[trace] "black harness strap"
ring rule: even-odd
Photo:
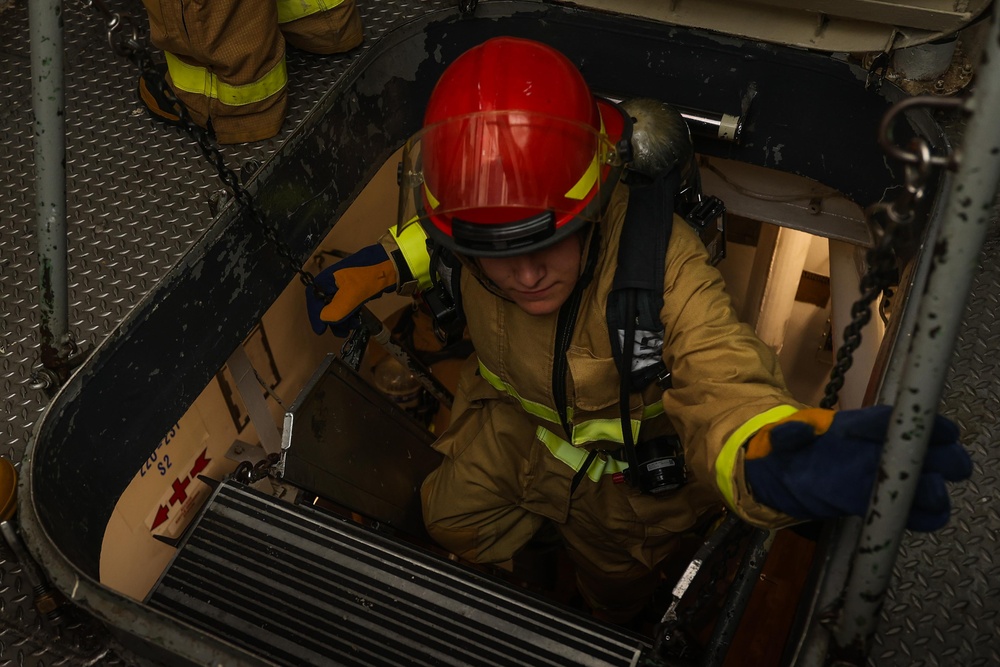
[[[629,376],[621,378],[631,391],[640,391],[655,380],[665,389],[670,378],[661,357],[663,329],[660,314],[663,304],[663,287],[666,251],[670,241],[673,224],[674,198],[679,179],[677,172],[672,171],[655,179],[647,184],[630,186],[627,210],[618,248],[618,264],[608,300],[606,313],[612,349],[619,368],[630,368]],[[636,332],[631,341],[624,339],[627,323]],[[631,306],[628,291],[634,292]],[[627,364],[623,366],[623,358],[628,355]]]

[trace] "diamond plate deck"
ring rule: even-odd
[[[67,171],[71,326],[78,340],[97,346],[204,231],[211,220],[210,201],[223,188],[192,142],[180,131],[150,122],[133,95],[137,72],[108,48],[102,16],[77,0],[68,0],[65,8]],[[945,396],[945,411],[958,420],[977,464],[972,481],[954,488],[955,518],[947,528],[930,536],[906,536],[869,664],[875,665],[1000,665],[1000,584],[993,575],[1000,519],[996,506],[1000,460],[993,442],[1000,406],[998,339],[1000,233],[993,232],[987,245],[963,324]],[[34,242],[31,106],[27,0],[0,4],[0,344],[1,455],[19,463],[33,427],[46,404],[45,395],[27,386],[37,355],[38,307]],[[42,621],[31,605],[31,586],[16,560],[0,545],[0,665],[132,664],[139,662],[88,618],[71,618],[56,630]],[[230,167],[267,159],[364,48],[349,56],[324,57],[288,51],[290,105],[283,131],[272,140],[224,149]],[[359,0],[368,45],[404,20],[452,4],[443,0],[382,2]],[[110,6],[142,17],[141,3],[119,1]]]
[[[973,284],[944,391],[943,412],[957,421],[975,463],[973,477],[967,482],[951,486],[951,497],[954,507],[950,525],[932,534],[907,533],[902,544],[868,664],[872,665],[925,665],[929,667],[1000,665],[1000,582],[995,575],[999,550],[1000,520],[996,502],[1000,494],[1000,452],[997,448],[997,426],[1000,415],[1000,358],[995,351],[1000,349],[1000,228],[995,223],[986,241]]]
[[[70,326],[78,341],[96,347],[200,236],[212,220],[212,200],[224,187],[193,141],[180,130],[151,121],[134,94],[138,71],[110,50],[103,15],[78,0],[67,0],[64,12],[68,251]],[[44,393],[29,388],[30,375],[38,360],[38,295],[35,238],[31,90],[27,0],[0,4],[0,236],[0,416],[0,455],[20,462],[33,427],[48,401]],[[136,662],[89,619],[74,620],[54,629],[41,620],[32,605],[31,585],[5,545],[0,541],[0,665],[118,664]],[[346,56],[318,56],[292,49],[287,52],[289,107],[281,133],[267,141],[223,148],[228,166],[238,170],[248,159],[262,162],[272,155],[328,89],[369,45],[400,23],[450,4],[441,0],[382,2],[358,0],[365,32],[365,44]],[[108,1],[110,9],[146,20],[140,1]]]

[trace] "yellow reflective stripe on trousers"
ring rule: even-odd
[[[397,233],[397,225],[390,227],[388,231],[395,240],[412,275],[417,281],[419,289],[425,290],[430,288],[432,284],[430,273],[430,258],[427,247],[427,237],[426,233],[418,222],[417,218],[413,218],[404,228],[401,233]]]
[[[543,427],[537,427],[536,436],[547,448],[554,457],[567,465],[574,471],[579,471],[588,457],[588,451],[574,446]],[[587,471],[587,477],[596,483],[604,475],[622,472],[628,468],[628,463],[609,457],[605,454],[599,454],[592,462]]]
[[[186,92],[216,99],[229,106],[240,106],[264,100],[282,90],[287,82],[287,71],[284,57],[267,73],[255,82],[242,85],[232,85],[219,81],[217,77],[205,68],[185,63],[169,52],[165,52],[169,72],[174,85],[179,89]]]
[[[620,444],[624,443],[620,419],[612,418],[610,419],[594,419],[575,424],[572,428],[572,445],[578,446],[600,441],[606,441]],[[519,395],[515,388],[488,369],[480,360],[479,367],[482,377],[497,390],[507,393],[516,399],[527,413],[545,420],[555,425],[561,425],[558,413],[544,405],[525,399]],[[660,415],[664,412],[662,403],[658,402],[644,408],[642,419],[646,420]],[[638,440],[642,421],[632,419],[631,424],[633,441]],[[572,410],[570,409],[567,419],[572,420]]]
[[[716,483],[729,507],[735,507],[735,493],[733,485],[734,470],[740,448],[755,433],[765,426],[783,419],[799,411],[799,409],[789,405],[782,405],[766,411],[750,419],[734,431],[732,435],[728,438],[716,460]]]
[[[277,4],[278,20],[279,24],[287,23],[310,15],[332,9],[342,4],[344,0],[278,0]]]

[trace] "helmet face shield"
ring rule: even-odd
[[[501,110],[459,115],[426,126],[404,146],[400,171],[400,196],[397,232],[419,220],[430,235],[457,252],[470,255],[507,256],[540,249],[562,238],[568,231],[600,218],[608,194],[601,191],[616,182],[607,175],[621,166],[617,148],[603,131],[603,123],[587,124],[537,112],[518,110]]]

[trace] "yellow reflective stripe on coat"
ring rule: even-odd
[[[546,406],[521,397],[513,386],[505,382],[498,376],[484,366],[480,359],[479,364],[480,374],[489,384],[499,391],[507,393],[518,400],[524,410],[532,415],[558,425],[561,421],[557,412]],[[571,419],[571,415],[566,416]]]
[[[574,425],[572,429],[572,445],[577,447],[594,442],[603,441],[624,444],[621,422],[618,418],[588,420]],[[561,425],[558,413],[544,405],[531,401],[520,396],[516,389],[491,371],[480,360],[479,367],[481,376],[493,387],[510,395],[516,399],[527,413],[545,420],[555,425]],[[660,416],[664,411],[662,403],[658,402],[644,408],[642,420]],[[633,419],[631,423],[633,441],[638,440],[642,421]],[[569,409],[567,419],[572,420],[572,409]]]
[[[624,444],[621,421],[620,419],[612,418],[610,419],[594,419],[574,425],[572,429],[572,437],[573,443],[579,445],[599,441],[607,441],[619,444]],[[637,439],[641,426],[641,420],[630,420],[634,443]]]
[[[716,460],[716,483],[729,507],[735,507],[735,493],[733,485],[734,471],[739,451],[745,442],[755,433],[766,425],[779,421],[799,411],[799,409],[789,405],[783,405],[770,409],[752,418],[736,429],[725,443]]]
[[[427,247],[427,237],[426,233],[418,222],[418,218],[414,217],[403,229],[401,233],[397,233],[397,226],[390,227],[388,231],[395,240],[412,275],[417,280],[418,288],[425,290],[433,285],[430,274],[430,257]]]
[[[278,0],[277,4],[278,22],[280,24],[287,23],[317,13],[332,9],[342,4],[344,0]]]
[[[242,85],[232,85],[219,81],[217,77],[205,68],[185,63],[169,52],[165,52],[169,72],[175,87],[186,92],[216,99],[229,106],[240,106],[264,100],[282,90],[287,84],[287,71],[284,57],[268,72],[255,82]]]
[[[655,403],[644,407],[642,419],[645,420],[658,416],[664,413],[663,402],[657,402]]]
[[[554,457],[567,465],[574,471],[579,471],[585,463],[589,453],[587,450],[575,446],[543,427],[537,427],[536,436],[547,448]],[[628,468],[628,464],[603,454],[599,454],[591,463],[587,470],[587,477],[596,483],[604,475],[622,472]]]

